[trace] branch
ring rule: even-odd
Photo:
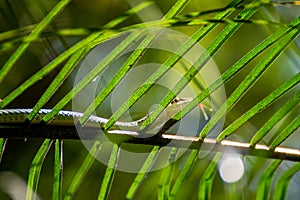
[[[159,134],[149,137],[139,137],[142,135],[137,132],[132,131],[114,130],[109,131],[105,135],[101,129],[97,128],[84,127],[80,128],[80,138],[79,136],[76,127],[72,126],[44,126],[33,124],[29,126],[19,125],[9,126],[1,125],[0,137],[5,138],[38,138],[61,139],[88,140],[95,140],[101,136],[105,136],[114,143],[123,144],[121,143],[142,144],[183,148],[194,149],[208,151],[234,153],[270,158],[296,161],[300,161],[300,149],[288,148],[279,146],[272,150],[266,145],[258,144],[251,148],[250,143],[227,140],[223,140],[219,143],[214,139],[206,138],[202,141],[198,137],[174,135],[165,133],[160,135]]]

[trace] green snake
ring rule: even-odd
[[[0,109],[0,125],[7,124],[17,124],[24,123],[28,116],[33,110],[31,109]],[[173,99],[163,112],[164,114],[159,116],[153,123],[153,129],[156,126],[160,126],[174,115],[187,104],[191,102],[192,98],[189,97],[185,98],[177,98]],[[83,113],[72,111],[61,110],[57,114],[51,121],[49,125],[74,126],[75,121],[83,116]],[[138,128],[142,122],[146,120],[149,116],[149,114],[135,121],[127,122],[121,122],[119,121],[115,122],[115,126],[122,128],[132,127],[133,128]],[[101,126],[105,125],[108,121],[108,119],[97,116],[91,115],[86,124],[91,125],[95,124]],[[44,116],[53,111],[50,109],[40,109],[34,120],[31,123],[35,124],[41,122]]]
[[[140,125],[149,117],[151,113],[135,121],[127,122],[118,121],[108,130],[103,131],[103,127],[108,121],[108,119],[93,115],[88,119],[84,126],[78,123],[79,119],[83,116],[83,113],[72,111],[60,110],[50,122],[46,123],[43,120],[44,116],[51,112],[51,109],[40,109],[34,119],[30,123],[27,118],[33,110],[31,109],[2,109],[0,112],[0,130],[1,132],[0,137],[32,137],[72,139],[78,139],[79,133],[85,132],[84,136],[80,135],[80,139],[95,139],[100,132],[110,133],[110,135],[123,135],[140,136],[143,134],[140,130]],[[152,133],[163,133],[160,130],[176,113],[193,100],[193,98],[188,97],[186,98],[175,98],[170,103],[152,124],[147,127],[147,130],[153,134],[147,134],[147,138],[156,134]]]

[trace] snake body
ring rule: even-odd
[[[24,123],[28,116],[33,110],[34,109],[4,109],[0,110],[0,124],[15,124]],[[50,125],[72,126],[74,126],[75,121],[83,116],[83,113],[73,111],[61,110],[56,115],[53,119],[49,124]],[[45,115],[46,115],[51,112],[52,112],[52,109],[40,109],[34,120],[30,123],[35,124],[36,124],[42,121]],[[108,119],[92,115],[92,116],[89,117],[88,124],[104,124],[108,122]],[[136,121],[128,122],[116,122],[115,124],[116,126],[127,127],[133,127],[138,126],[138,125],[143,118]]]
[[[28,116],[33,110],[31,109],[0,109],[0,125],[7,124],[21,124],[25,122]],[[153,126],[159,127],[168,120],[175,114],[184,106],[189,103],[193,99],[188,97],[189,98],[176,98],[168,105],[164,111],[164,114],[159,116],[155,121]],[[72,111],[60,110],[56,115],[51,121],[48,125],[61,126],[74,126],[74,123],[83,116],[83,113]],[[122,128],[130,127],[134,128],[138,128],[143,121],[149,117],[149,114],[135,121],[127,122],[121,122],[119,121],[115,122],[115,126]],[[96,125],[97,126],[102,126],[108,122],[108,119],[97,116],[91,115],[86,123],[90,126]],[[42,122],[45,115],[53,111],[50,109],[40,109],[31,124],[36,124]],[[164,118],[164,120],[161,119]]]
[[[108,119],[93,115],[88,118],[87,122],[82,126],[76,122],[83,116],[83,113],[72,111],[60,110],[49,123],[44,123],[43,118],[49,113],[53,111],[50,109],[40,109],[33,121],[29,122],[27,118],[34,109],[0,109],[0,137],[32,137],[53,138],[78,139],[78,128],[86,135],[82,136],[88,139],[93,139],[99,132],[108,121]],[[176,98],[166,107],[161,115],[147,128],[153,132],[157,131],[173,116],[181,109],[193,99],[188,97],[189,98]],[[135,121],[125,122],[118,121],[108,130],[105,132],[119,135],[133,135],[135,136],[140,135],[140,126],[149,116],[151,113]]]

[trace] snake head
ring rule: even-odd
[[[193,98],[189,97],[185,97],[187,98],[175,98],[170,102],[169,106],[177,104],[175,105],[185,105],[193,100]]]

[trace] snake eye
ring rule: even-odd
[[[177,103],[181,100],[178,98],[176,98],[172,100],[171,103],[172,104]]]

